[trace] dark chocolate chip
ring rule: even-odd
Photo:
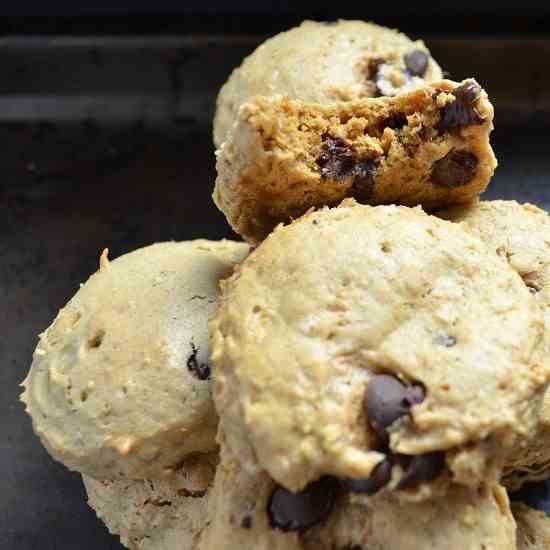
[[[355,493],[364,493],[368,495],[373,495],[385,486],[391,480],[392,462],[390,457],[386,457],[383,461],[376,465],[369,478],[359,479],[344,478],[340,479],[340,484],[346,489]]]
[[[207,380],[211,377],[211,372],[210,367],[208,363],[200,363],[197,359],[198,349],[193,342],[190,343],[192,352],[187,361],[187,366],[189,371],[200,380]]]
[[[417,384],[408,386],[404,384],[394,376],[382,374],[374,376],[369,382],[366,389],[364,399],[364,405],[369,423],[380,439],[382,444],[386,444],[388,439],[387,428],[399,418],[409,413],[411,408],[424,400],[425,394],[423,387]]]
[[[358,160],[353,147],[340,138],[327,134],[322,135],[323,145],[322,150],[316,161],[317,164],[320,168],[320,174],[322,179],[330,179],[338,182],[342,182],[353,177],[352,188],[358,201],[362,198],[366,200],[371,195],[374,182],[375,162],[370,159]]]
[[[331,179],[337,181],[344,181],[353,174],[355,166],[355,154],[351,147],[340,138],[331,136],[328,134],[322,135],[323,145],[322,151],[315,162],[320,168],[321,179]]]
[[[323,521],[331,512],[335,496],[335,485],[332,479],[324,478],[306,486],[304,490],[297,493],[293,493],[280,486],[275,489],[271,495],[268,504],[268,513],[272,527],[287,531],[300,531],[305,530]]]
[[[475,176],[478,164],[478,158],[473,154],[467,151],[462,151],[452,150],[444,157],[434,163],[432,170],[431,179],[434,184],[451,188],[463,186],[470,182]]]
[[[414,50],[404,56],[404,60],[407,71],[411,76],[423,77],[425,75],[428,65],[428,56],[425,51],[419,50]]]
[[[252,517],[248,515],[247,515],[243,517],[241,523],[241,527],[245,529],[251,529],[252,527],[253,522],[252,521]]]
[[[458,87],[451,93],[455,96],[456,100],[444,106],[441,110],[441,117],[438,125],[439,131],[455,130],[466,126],[483,124],[485,118],[480,114],[475,105],[481,93],[480,87],[471,81]]]
[[[352,194],[354,198],[360,202],[367,202],[373,194],[374,184],[375,162],[369,159],[367,159],[357,163],[354,172],[354,177],[352,185]]]
[[[537,294],[539,290],[535,287],[531,285],[528,284],[526,285],[528,289],[531,294]]]
[[[404,474],[397,486],[397,490],[402,490],[415,488],[420,484],[431,481],[440,475],[444,468],[445,464],[445,454],[442,452],[433,452],[421,455],[417,455],[410,457],[406,457],[404,468]]]
[[[387,127],[396,130],[402,129],[408,123],[406,116],[401,113],[395,113],[383,122],[383,127]]]

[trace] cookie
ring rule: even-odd
[[[543,405],[540,411],[538,421],[535,429],[527,435],[516,448],[514,453],[507,459],[504,470],[502,482],[510,492],[519,490],[524,483],[544,480],[550,477],[550,392],[546,392]]]
[[[32,418],[34,429],[51,455],[71,469],[99,479],[109,479],[120,475],[132,478],[152,478],[166,475],[188,455],[215,449],[216,417],[212,400],[208,356],[207,320],[217,301],[219,290],[219,280],[230,275],[235,264],[244,258],[249,250],[246,244],[228,241],[214,242],[198,240],[188,242],[155,244],[125,255],[111,262],[103,254],[100,270],[92,275],[57,316],[53,323],[40,337],[29,374],[24,382],[23,402]]]
[[[261,45],[234,71],[219,93],[214,124],[214,141],[217,148],[221,145],[236,118],[239,107],[250,98],[257,95],[269,96],[279,94],[295,99],[324,104],[330,104],[336,101],[396,94],[425,82],[442,79],[442,71],[422,41],[413,41],[397,31],[362,21],[346,21],[340,20],[330,24],[305,21],[300,26],[272,37]]]
[[[434,550],[461,550],[465,548],[492,550],[515,550],[515,527],[505,490],[498,486],[474,490],[452,485],[446,496],[418,503],[402,503],[389,492],[371,496],[354,494],[341,487],[336,480],[325,479],[308,487],[305,492],[293,494],[282,489],[264,472],[251,473],[243,469],[238,459],[222,443],[221,462],[218,468],[208,505],[208,526],[204,529],[198,549],[238,548],[242,550],[315,550],[349,549],[360,550],[415,550],[427,548]]]
[[[550,357],[550,216],[542,210],[531,204],[520,204],[515,201],[496,200],[477,202],[471,205],[451,208],[438,213],[443,218],[459,222],[463,222],[497,252],[521,277],[534,296],[542,311],[546,327],[545,336],[547,343],[542,349],[547,361]],[[550,394],[546,394],[537,429],[520,445],[516,446],[515,452],[510,456],[506,464],[504,482],[509,489],[517,489],[526,481],[534,481],[546,478],[550,473]]]
[[[217,154],[217,175],[214,200],[233,228],[250,242],[261,241],[277,224],[297,217],[311,207],[337,204],[347,196],[368,204],[397,203],[413,206],[418,204],[431,208],[466,202],[485,190],[497,164],[489,140],[493,124],[493,108],[486,94],[472,79],[457,83],[446,80],[430,84],[399,96],[349,101],[326,105],[308,103],[279,96],[252,98],[241,107],[234,129]]]
[[[457,222],[464,222],[472,229],[501,256],[506,259],[512,268],[519,273],[525,283],[535,295],[540,291],[550,286],[550,217],[547,212],[529,203],[522,204],[511,200],[494,200],[492,201],[480,201],[447,209],[436,213],[442,218]]]
[[[119,536],[122,544],[131,550],[195,550],[201,532],[204,527],[210,489],[218,459],[218,452],[202,455],[196,455],[186,460],[171,478],[162,480],[136,480],[122,479],[101,481],[85,476],[83,478],[88,496],[88,503],[107,527],[111,533]]]
[[[387,486],[405,497],[426,498],[445,489],[449,471],[456,483],[475,486],[497,480],[503,463],[519,437],[535,427],[538,408],[548,381],[548,368],[539,362],[537,352],[544,326],[534,299],[518,275],[506,263],[463,227],[426,214],[419,208],[359,205],[350,199],[337,208],[308,213],[290,225],[278,227],[223,284],[223,297],[210,325],[215,401],[229,445],[250,470],[263,468],[279,483],[294,492],[327,474],[347,479],[352,487],[373,492]]]
[[[550,547],[550,519],[544,512],[533,509],[522,503],[517,502],[512,504],[512,510],[517,526],[517,550],[548,550]]]

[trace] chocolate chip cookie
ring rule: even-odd
[[[101,480],[123,476],[134,478],[160,477],[169,474],[188,454],[215,450],[216,416],[212,400],[208,354],[207,320],[217,301],[219,290],[219,280],[230,275],[235,264],[247,255],[249,247],[242,243],[227,241],[216,242],[199,240],[187,242],[156,244],[125,255],[111,262],[103,255],[100,270],[91,276],[40,337],[22,397],[33,420],[33,427],[52,456],[70,468]]]
[[[89,504],[111,532],[119,536],[122,544],[131,550],[195,550],[197,540],[204,527],[210,488],[218,460],[218,452],[196,455],[185,460],[170,478],[159,480],[139,480],[121,479],[100,481],[83,475],[83,480],[87,491]]]
[[[462,550],[466,548],[492,550],[515,550],[516,531],[505,490],[498,486],[490,487],[483,486],[478,491],[451,484],[446,495],[429,501],[409,503],[402,503],[390,493],[382,493],[372,496],[351,491],[337,480],[325,477],[308,485],[303,491],[292,493],[278,485],[263,471],[251,472],[243,468],[239,460],[224,444],[222,438],[221,459],[208,503],[207,526],[202,533],[198,550],[208,550],[226,548],[245,550],[323,550],[344,549],[365,550]]]
[[[230,448],[241,458],[247,470],[263,468],[282,486],[295,492],[326,475],[338,477],[355,489],[371,494],[388,487],[404,498],[426,498],[444,492],[451,475],[455,483],[476,486],[498,480],[503,463],[512,452],[518,438],[534,428],[549,372],[537,353],[543,331],[541,314],[530,291],[510,265],[463,227],[425,214],[420,208],[360,205],[350,199],[337,208],[308,213],[290,225],[278,227],[223,284],[223,298],[210,326],[212,358],[215,365],[214,398]]]
[[[550,216],[544,211],[531,204],[520,204],[515,201],[502,201],[498,200],[477,202],[467,206],[451,208],[438,213],[441,217],[459,222],[463,222],[499,254],[520,276],[533,295],[542,312],[546,327],[545,336],[546,344],[542,349],[546,361],[550,360]],[[543,479],[550,475],[550,394],[546,394],[536,431],[528,434],[507,461],[503,483],[510,489],[518,489],[523,482]]]
[[[260,241],[279,223],[298,217],[311,207],[337,204],[347,196],[367,204],[396,203],[434,208],[466,202],[484,191],[497,165],[489,140],[493,125],[493,109],[486,94],[473,79],[458,83],[444,80],[392,97],[356,100],[324,105],[302,102],[281,96],[251,98],[240,110],[234,130],[217,153],[217,178],[213,198],[234,229],[250,242]]]
[[[214,141],[217,148],[221,145],[235,120],[240,106],[255,95],[269,96],[281,94],[291,98],[315,103],[330,104],[336,101],[396,94],[410,89],[420,84],[442,79],[442,71],[422,41],[414,41],[397,31],[362,21],[340,21],[330,24],[305,21],[300,26],[275,36],[263,43],[232,74],[219,93],[214,124]]]

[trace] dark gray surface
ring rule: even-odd
[[[201,237],[218,238],[231,235],[223,217],[209,199],[215,174],[209,124],[215,92],[229,71],[254,40],[229,47],[202,40],[192,52],[175,42],[162,41],[141,53],[143,64],[135,66],[137,44],[128,44],[107,55],[91,41],[81,43],[80,49],[73,50],[52,40],[48,56],[44,54],[45,43],[0,42],[0,60],[6,77],[0,83],[0,175],[0,386],[3,390],[0,413],[0,549],[93,550],[121,548],[86,506],[79,478],[51,460],[41,447],[18,400],[19,385],[30,364],[38,333],[47,327],[59,309],[96,268],[99,251],[109,246],[112,257],[156,241]],[[547,105],[537,94],[527,117],[524,105],[512,98],[527,125],[497,128],[493,140],[501,164],[493,183],[484,198],[514,198],[550,209],[550,158],[546,126],[535,127],[538,107]],[[526,494],[535,504],[548,496],[548,489],[540,485]],[[456,75],[467,76],[459,63],[448,68]],[[507,97],[508,88],[496,91],[504,101]],[[459,58],[455,50],[447,52],[450,60]],[[134,97],[135,102],[129,105],[123,100]],[[32,122],[46,117],[50,122]]]
[[[0,405],[0,549],[41,550],[120,548],[117,539],[109,536],[86,505],[79,478],[51,460],[33,434],[30,423],[17,399],[20,384],[29,365],[37,334],[49,325],[58,310],[96,268],[100,249],[107,246],[115,257],[134,248],[158,241],[199,237],[219,238],[231,234],[210,200],[213,166],[209,132],[175,127],[171,136],[139,128],[110,131],[98,130],[95,143],[89,136],[79,144],[75,136],[90,130],[59,127],[39,130],[29,127],[2,127],[0,131],[2,142],[11,144],[10,155],[0,159],[0,172],[4,178],[0,186],[0,385],[3,397]],[[29,152],[27,133],[32,135],[33,151],[43,153],[41,161],[24,158]],[[16,160],[37,164],[25,178],[19,167],[11,163]],[[46,170],[42,175],[40,163]]]

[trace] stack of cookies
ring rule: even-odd
[[[494,108],[476,80],[448,81],[424,44],[389,29],[362,22],[340,21],[331,25],[307,22],[264,43],[235,70],[219,94],[214,125],[218,175],[213,198],[243,241],[159,243],[110,261],[104,251],[99,267],[41,336],[22,395],[35,430],[52,456],[83,475],[91,507],[128,548],[143,550],[538,550],[550,548],[550,521],[543,513],[509,501],[507,492],[548,476],[550,469],[550,397],[544,398],[550,379],[550,217],[535,206],[508,201],[478,201],[497,165],[490,143]]]

